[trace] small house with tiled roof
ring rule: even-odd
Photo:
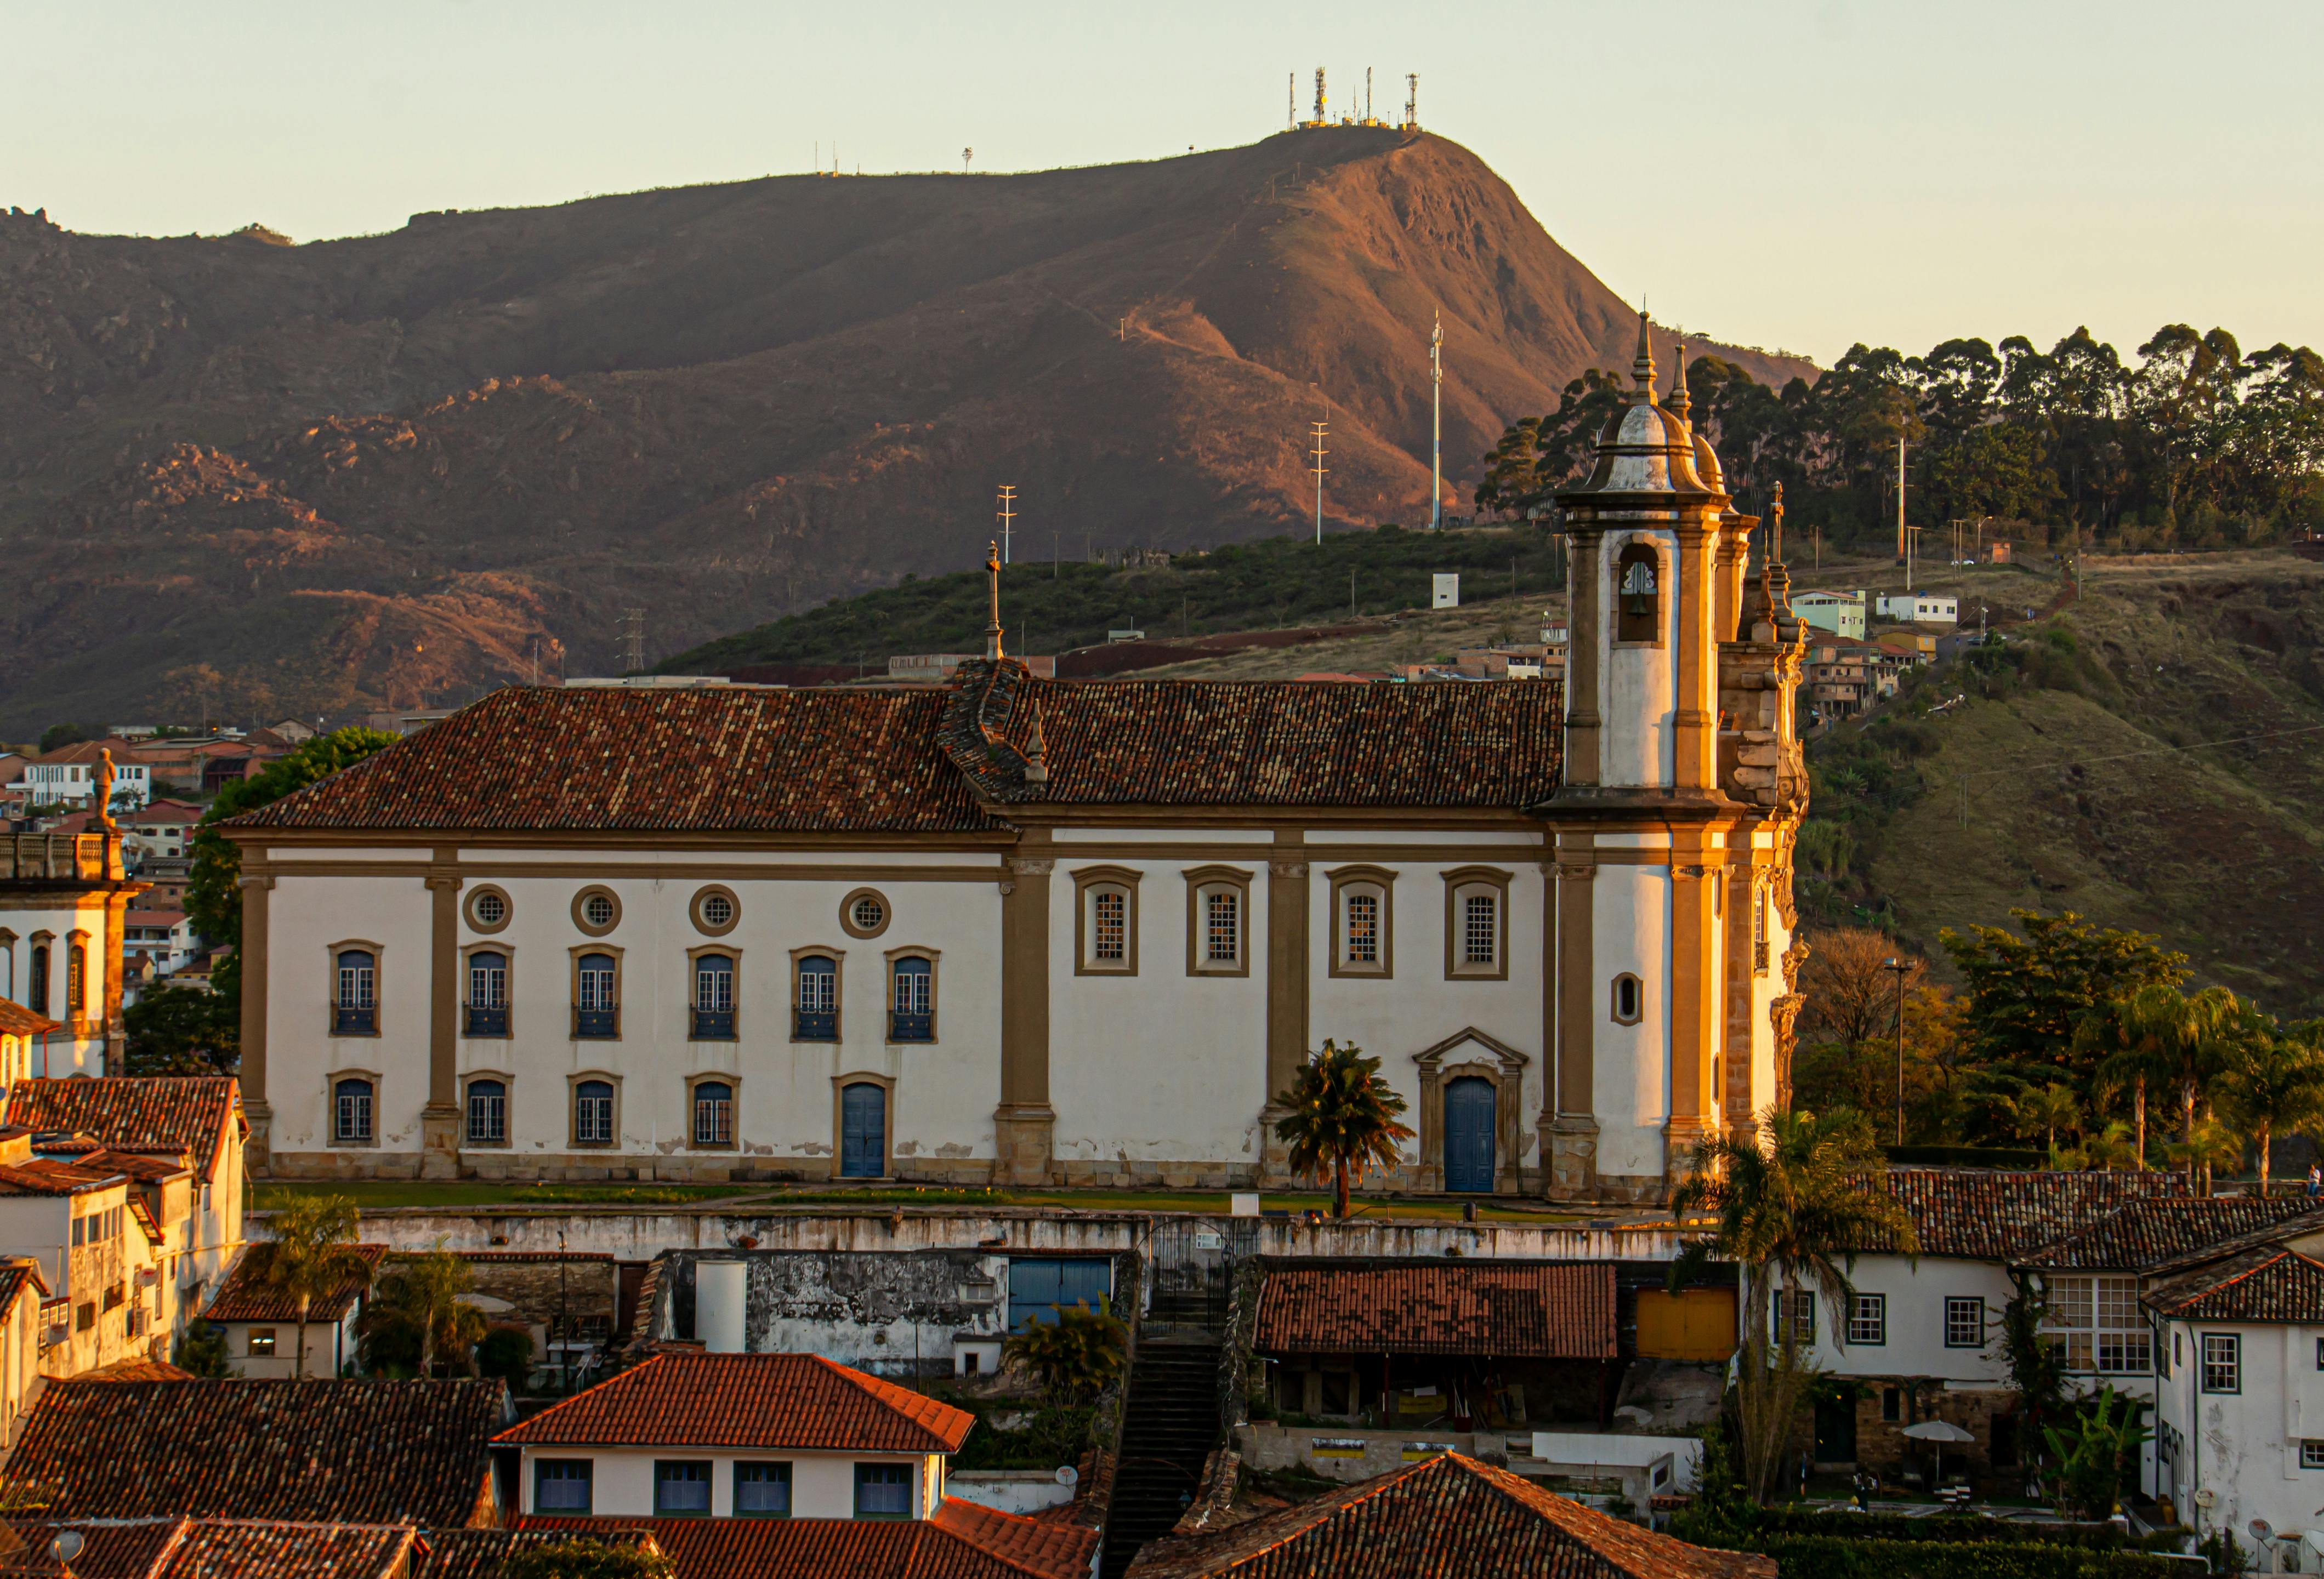
[[[0,1579],[37,1575],[43,1579],[414,1579],[429,1573],[430,1543],[410,1523],[357,1524],[161,1517],[115,1520],[18,1520],[0,1528]],[[61,1534],[77,1538],[80,1548],[69,1565],[60,1566],[51,1549]]]
[[[5,1124],[32,1131],[35,1152],[68,1159],[95,1150],[132,1179],[165,1235],[166,1274],[172,1281],[171,1325],[181,1331],[183,1317],[199,1309],[244,1244],[244,1125],[237,1082],[228,1076],[22,1079],[8,1087]]]
[[[1182,1520],[1181,1531],[1145,1547],[1128,1567],[1129,1579],[1303,1579],[1327,1574],[1337,1579],[1407,1579],[1416,1574],[1489,1574],[1499,1579],[1776,1579],[1774,1557],[1698,1547],[1545,1491],[1528,1480],[1460,1454],[1448,1452],[1303,1502],[1238,1519]]]
[[[965,1439],[974,1417],[927,1396],[812,1354],[663,1352],[502,1432],[494,1445],[522,1454],[521,1508],[526,1514],[632,1517],[927,1519],[944,1501],[945,1464]]]
[[[0,996],[0,1086],[27,1078],[45,1066],[48,1038],[63,1028],[60,1022],[37,1013],[5,996]]]
[[[243,1069],[258,1165],[278,1175],[902,1180],[984,1185],[1288,1182],[1278,1099],[1324,1039],[1362,1046],[1408,1104],[1416,1135],[1386,1178],[1409,1190],[1659,1201],[1698,1140],[1753,1126],[1784,1088],[1795,969],[1790,851],[1808,787],[1792,711],[1803,644],[1782,567],[1748,548],[1757,520],[1737,510],[1680,378],[1662,395],[1643,325],[1631,394],[1600,436],[1590,475],[1560,498],[1577,586],[1566,680],[1520,684],[1392,685],[1045,678],[1004,650],[997,557],[984,654],[936,686],[796,689],[734,684],[505,688],[348,769],[222,826],[242,856]]]
[[[243,1377],[337,1376],[355,1360],[358,1321],[388,1246],[376,1243],[346,1246],[355,1264],[328,1290],[310,1299],[302,1322],[297,1300],[270,1279],[274,1247],[271,1242],[247,1246],[198,1318],[223,1330],[235,1367]]]
[[[167,1279],[166,1235],[141,1197],[139,1182],[100,1153],[69,1160],[33,1152],[31,1137],[20,1130],[0,1138],[0,1245],[16,1247],[38,1266],[49,1294],[42,1312],[37,1353],[40,1373],[52,1378],[78,1375],[128,1357],[166,1357],[172,1327],[174,1288]]]

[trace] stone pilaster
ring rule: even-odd
[[[1288,1163],[1288,1144],[1276,1137],[1275,1125],[1289,1110],[1276,1099],[1291,1087],[1308,1054],[1310,1000],[1310,883],[1301,830],[1277,830],[1268,865],[1267,951],[1267,1098],[1260,1113],[1262,1183],[1281,1188],[1295,1182]]]
[[[994,1112],[996,1185],[1036,1186],[1050,1181],[1053,1169],[1055,1114],[1049,1090],[1050,1045],[1050,894],[1054,860],[1044,854],[1010,857],[1002,884],[1001,1097]],[[1047,849],[1046,834],[1026,840],[1026,848]]]
[[[1594,955],[1594,908],[1596,866],[1587,833],[1562,840],[1556,864],[1555,1112],[1536,1120],[1548,1196],[1560,1200],[1593,1198],[1598,1189],[1597,1149],[1599,1127],[1594,1112],[1594,1044],[1597,1016],[1602,1010]]]
[[[421,1114],[422,1144],[420,1170],[422,1179],[458,1178],[461,1117],[457,1089],[457,1046],[459,991],[458,896],[463,881],[456,869],[456,850],[438,849],[424,882],[431,896],[429,1040],[429,1097]]]
[[[268,1094],[268,1016],[270,985],[270,902],[274,877],[253,866],[246,858],[238,880],[242,896],[240,1042],[239,1084],[248,1134],[245,1150],[245,1174],[264,1178],[271,1173],[271,1105]]]

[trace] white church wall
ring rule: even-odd
[[[44,1053],[39,1038],[32,1039],[32,1073],[60,1077],[103,1074],[105,1047],[102,1024],[112,950],[108,948],[106,907],[101,894],[83,902],[0,909],[0,931],[13,934],[13,941],[0,941],[0,996],[29,1007],[35,996],[32,981],[35,939],[45,942],[48,951],[46,1016],[69,1026],[73,1017],[67,1008],[68,951],[76,932],[85,934],[85,1018],[97,1024],[98,1035],[76,1038],[67,1028],[47,1035]]]
[[[359,1167],[379,1160],[376,1153],[419,1152],[421,1143],[420,1112],[429,1096],[430,896],[417,869],[410,876],[279,876],[268,901],[267,1097],[273,1111],[271,1143],[276,1151],[332,1151],[328,1086],[341,1072],[362,1071],[377,1079],[373,1145],[348,1149]],[[377,1035],[331,1035],[335,948],[357,941],[376,946]]]
[[[1666,867],[1609,863],[1599,868],[1592,887],[1593,936],[1597,967],[1593,1073],[1595,1111],[1599,1126],[1596,1167],[1600,1175],[1639,1177],[1664,1172],[1663,1127],[1669,1115],[1669,1061],[1672,966],[1670,949],[1671,879]],[[1613,1019],[1613,983],[1624,973],[1637,975],[1643,986],[1639,1023],[1627,1026]]]
[[[1609,787],[1659,786],[1674,782],[1675,643],[1666,638],[1675,631],[1676,554],[1674,535],[1667,532],[1609,533],[1598,559],[1600,605],[1608,636],[1600,669],[1600,783]],[[1662,554],[1661,598],[1666,639],[1659,646],[1618,644],[1610,639],[1618,620],[1618,563],[1623,548],[1635,542],[1651,543]]]

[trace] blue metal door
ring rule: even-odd
[[[1496,1092],[1491,1082],[1478,1077],[1463,1077],[1449,1082],[1443,1092],[1444,1152],[1444,1188],[1452,1192],[1489,1193],[1493,1189]]]
[[[1111,1293],[1111,1264],[1108,1259],[1046,1259],[1011,1258],[1009,1267],[1010,1330],[1018,1332],[1035,1323],[1054,1324],[1061,1310],[1081,1305],[1095,1311]]]
[[[868,1082],[847,1085],[842,1091],[841,1174],[849,1178],[877,1178],[885,1171],[885,1090]]]

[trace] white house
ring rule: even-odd
[[[1877,601],[1877,612],[1881,619],[1916,623],[1959,623],[1959,601],[1957,597],[1926,592],[1881,593]]]
[[[125,851],[141,862],[149,858],[180,859],[189,856],[191,833],[203,814],[203,808],[191,803],[164,797],[152,802],[120,818]]]
[[[1803,623],[1833,635],[1861,639],[1867,633],[1867,593],[1812,590],[1794,592],[1791,597],[1791,607]]]
[[[175,906],[133,906],[125,913],[123,935],[124,967],[134,974],[140,964],[150,963],[155,976],[169,976],[192,961],[200,945],[186,912]]]
[[[161,1284],[164,1236],[141,1201],[134,1199],[129,1176],[102,1164],[84,1167],[31,1153],[29,1137],[17,1132],[0,1137],[0,1250],[33,1261],[51,1296],[43,1302],[37,1367],[43,1375],[71,1377],[124,1358],[167,1358],[170,1331]]]
[[[290,1378],[299,1375],[303,1344],[305,1376],[336,1377],[357,1359],[357,1324],[378,1267],[389,1247],[367,1243],[348,1247],[363,1263],[361,1271],[351,1270],[329,1290],[310,1300],[302,1324],[296,1299],[267,1278],[272,1261],[272,1244],[262,1244],[245,1248],[199,1318],[224,1330],[232,1364],[244,1378]]]
[[[1564,684],[1418,686],[1043,679],[1001,650],[997,565],[986,653],[939,687],[783,690],[714,685],[503,690],[334,777],[225,826],[243,853],[244,1072],[256,1165],[278,1175],[898,1179],[945,1182],[1241,1183],[1288,1178],[1275,1100],[1326,1038],[1379,1055],[1419,1132],[1394,1178],[1406,1189],[1632,1201],[1661,1198],[1697,1139],[1750,1127],[1771,1100],[1794,1013],[1790,846],[1807,790],[1791,708],[1803,646],[1780,565],[1745,586],[1749,518],[1736,514],[1679,385],[1661,405],[1642,342],[1636,390],[1600,440],[1596,471],[1562,500],[1579,592]]]
[[[82,741],[32,757],[25,763],[21,779],[10,786],[27,805],[89,806],[110,773],[109,803],[115,812],[134,811],[151,800],[150,767],[127,756],[115,762],[111,748],[103,742]]]
[[[500,1433],[493,1446],[521,1450],[521,1509],[525,1515],[583,1516],[926,1519],[944,1503],[946,1459],[967,1438],[973,1415],[815,1355],[665,1352]]]

